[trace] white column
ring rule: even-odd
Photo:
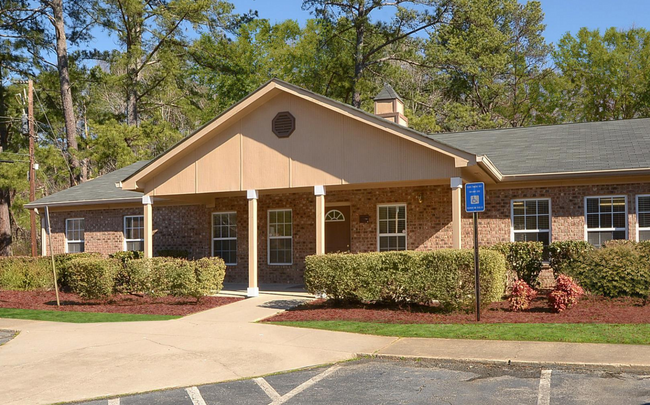
[[[42,217],[40,223],[41,221],[41,256],[48,256],[47,243],[48,243],[47,238],[47,232],[46,221],[44,217]]]
[[[314,194],[316,198],[316,254],[319,255],[325,254],[325,191],[324,186],[320,185],[318,186],[314,186]]]
[[[142,201],[144,208],[144,257],[149,258],[153,257],[153,215],[152,208],[153,200],[151,196],[146,195],[142,197]]]
[[[462,222],[461,203],[463,182],[461,177],[452,177],[450,183],[452,191],[452,247],[459,250],[462,246],[461,236],[462,226]]]
[[[258,278],[258,226],[257,222],[258,212],[257,210],[258,190],[247,190],[248,208],[248,254],[249,286],[247,289],[247,297],[255,297],[259,295]]]

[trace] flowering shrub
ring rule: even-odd
[[[584,295],[584,291],[571,277],[564,275],[559,275],[556,280],[556,288],[548,295],[549,305],[553,311],[559,313],[571,307],[576,304],[580,296]]]
[[[530,302],[537,296],[537,292],[532,288],[523,280],[518,280],[512,284],[512,290],[511,294],[509,298],[509,302],[510,310],[515,312],[529,308]]]

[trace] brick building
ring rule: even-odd
[[[402,100],[388,85],[375,99],[375,114],[368,113],[275,79],[271,81],[152,161],[140,162],[29,204],[27,208],[50,209],[53,252],[97,251],[106,254],[123,250],[142,250],[150,257],[165,249],[186,250],[190,257],[220,256],[228,263],[227,281],[249,281],[249,295],[256,295],[258,282],[301,283],[305,256],[338,251],[364,252],[407,249],[420,250],[473,246],[471,217],[464,212],[463,184],[470,182],[486,183],[486,211],[480,215],[481,244],[527,240],[550,241],[580,239],[599,245],[610,239],[650,240],[650,119],[643,119],[428,135],[409,129]]]

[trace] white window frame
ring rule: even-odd
[[[407,204],[399,202],[397,203],[386,203],[378,204],[376,210],[377,221],[376,222],[377,229],[376,246],[377,252],[380,252],[380,236],[405,236],[405,249],[403,250],[408,250],[408,213]],[[403,207],[405,215],[404,214],[405,228],[403,233],[388,233],[380,234],[380,217],[379,212],[381,207],[392,207],[394,206]]]
[[[625,202],[625,240],[628,240],[629,236],[629,225],[628,206],[628,202],[627,195],[595,195],[591,196],[585,196],[583,201],[584,205],[584,240],[588,242],[588,235],[589,231],[598,232],[611,232],[620,231],[622,228],[588,228],[587,217],[587,200],[590,198],[618,198],[623,197]],[[613,224],[613,217],[612,222]],[[600,217],[599,220],[600,223]]]
[[[124,241],[123,246],[123,251],[127,251],[127,248],[128,242],[143,242],[143,247],[144,245],[144,215],[126,215],[125,217],[124,215],[123,226],[123,237]],[[142,218],[143,222],[143,238],[141,239],[128,239],[126,235],[127,233],[127,218]]]
[[[638,243],[639,239],[639,233],[642,231],[650,231],[650,227],[645,227],[641,228],[639,222],[639,198],[642,197],[646,197],[650,198],[650,194],[638,194],[640,195],[636,195],[635,204],[636,202],[635,210],[636,208],[636,232],[635,239]],[[644,213],[646,212],[645,210]]]
[[[291,208],[280,208],[278,209],[271,209],[267,210],[267,264],[271,266],[284,266],[293,265],[294,247],[293,239],[294,221],[294,216]],[[278,236],[270,237],[270,216],[271,212],[287,212],[285,211],[291,212],[291,236]],[[271,263],[270,258],[271,254],[271,250],[270,246],[271,242],[271,239],[291,239],[291,261],[286,263]]]
[[[211,256],[215,258],[214,247],[214,240],[235,240],[236,244],[236,250],[235,259],[236,259],[234,263],[224,263],[228,266],[233,266],[237,265],[238,253],[238,242],[237,237],[225,237],[215,238],[214,233],[214,219],[215,215],[220,214],[233,214],[237,215],[237,211],[219,211],[215,212],[212,212],[211,217]],[[239,235],[239,228],[237,230],[237,235]],[[235,225],[238,228],[238,224],[236,222]]]
[[[85,253],[85,219],[82,217],[77,217],[73,218],[66,218],[65,223],[65,247],[64,251],[65,253],[69,253],[68,243],[81,243],[83,246],[83,250]],[[69,240],[68,237],[68,222],[75,220],[84,220],[84,239],[80,240]]]
[[[511,231],[510,242],[515,242],[515,233],[534,233],[547,232],[548,230],[549,236],[549,246],[552,241],[552,202],[551,198],[516,198],[511,200],[510,204],[511,212]],[[549,216],[549,229],[547,230],[535,229],[537,230],[514,230],[514,201],[540,201],[545,199],[549,204],[549,214],[541,214]],[[540,216],[540,214],[535,214],[536,217]]]

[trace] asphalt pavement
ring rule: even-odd
[[[650,405],[650,376],[641,371],[618,371],[579,367],[544,367],[534,366],[406,359],[365,358],[358,360],[251,379],[166,390],[75,404],[92,405],[206,405],[229,404],[413,404],[441,405],[464,404],[598,405],[614,405],[621,404]]]

